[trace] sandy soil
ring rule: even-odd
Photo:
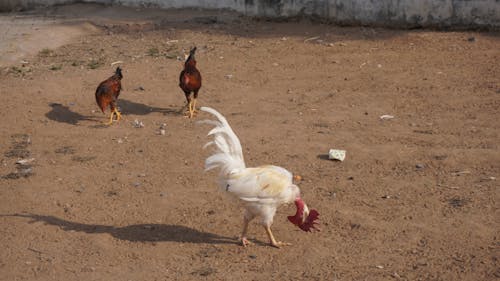
[[[2,101],[0,188],[0,280],[236,280],[469,280],[497,280],[500,276],[499,258],[500,96],[500,42],[499,33],[415,31],[339,27],[305,22],[270,22],[247,19],[228,12],[142,10],[91,5],[58,6],[22,14],[5,14],[0,16],[4,30],[1,52],[0,94]],[[209,152],[202,150],[209,128],[194,121],[209,117],[202,113],[193,121],[180,115],[185,100],[177,84],[182,63],[177,59],[193,45],[198,46],[198,65],[204,79],[199,104],[214,107],[226,116],[241,140],[248,166],[276,163],[303,177],[299,185],[308,204],[320,211],[323,232],[313,234],[303,233],[285,220],[295,210],[291,205],[279,209],[273,228],[278,239],[294,244],[280,250],[269,247],[262,227],[252,223],[249,236],[256,244],[246,249],[236,244],[242,221],[242,210],[216,190],[215,172],[203,173],[203,163]],[[123,90],[119,103],[125,119],[107,128],[99,124],[107,119],[95,105],[94,92],[99,82],[112,75],[114,61],[123,61]],[[329,148],[345,149],[348,155],[343,163],[325,159]],[[394,115],[392,120],[379,120],[383,114]],[[166,135],[158,134],[161,125],[166,123]],[[34,159],[26,164],[15,164],[19,159]],[[133,127],[135,119],[144,124],[143,128]]]

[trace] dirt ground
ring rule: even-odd
[[[493,32],[442,32],[426,30],[392,30],[362,27],[341,27],[303,21],[277,22],[250,19],[225,11],[134,9],[81,4],[55,7],[28,12],[0,15],[2,26],[0,88],[2,124],[0,128],[0,280],[499,280],[500,224],[499,198],[500,156],[500,35]],[[246,249],[236,244],[242,221],[242,209],[216,190],[216,172],[204,173],[203,164],[210,151],[202,150],[209,127],[195,122],[210,117],[202,112],[193,120],[181,116],[185,100],[177,82],[185,51],[197,45],[197,62],[204,79],[198,105],[213,107],[225,115],[241,140],[247,165],[279,164],[304,178],[298,184],[308,205],[321,213],[322,233],[305,233],[287,222],[286,216],[295,213],[292,205],[279,208],[273,227],[277,239],[294,244],[281,249],[269,248],[263,227],[252,223],[249,236],[256,243]],[[119,103],[125,119],[108,127],[101,125],[109,117],[98,111],[94,96],[96,86],[113,73],[116,61],[123,61],[123,88]],[[342,163],[326,159],[329,148],[346,149],[347,157]],[[381,115],[393,115],[393,119],[381,120]],[[135,128],[135,119],[145,127]],[[158,133],[163,123],[166,134]]]

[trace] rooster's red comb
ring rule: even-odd
[[[319,214],[316,210],[312,209],[310,211],[308,216],[303,223],[298,225],[300,229],[304,230],[302,231],[310,232],[314,230],[316,231],[320,231],[320,228],[316,226],[320,223],[316,221],[319,219]]]

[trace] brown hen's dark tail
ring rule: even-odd
[[[117,67],[115,71],[115,75],[120,79],[124,78],[123,77],[122,73],[122,69],[119,67]]]
[[[188,64],[190,62],[195,62],[195,53],[197,49],[196,45],[195,47],[193,47],[190,51],[188,58],[187,58],[185,63]]]
[[[197,49],[196,45],[195,47],[193,47],[190,51],[190,56],[194,56]]]

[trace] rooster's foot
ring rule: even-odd
[[[276,242],[271,242],[271,244],[273,247],[280,248],[284,246],[290,246],[293,244],[279,241]]]
[[[247,246],[252,244],[253,243],[249,241],[246,237],[242,237],[241,239],[241,243],[243,247],[247,247]]]

